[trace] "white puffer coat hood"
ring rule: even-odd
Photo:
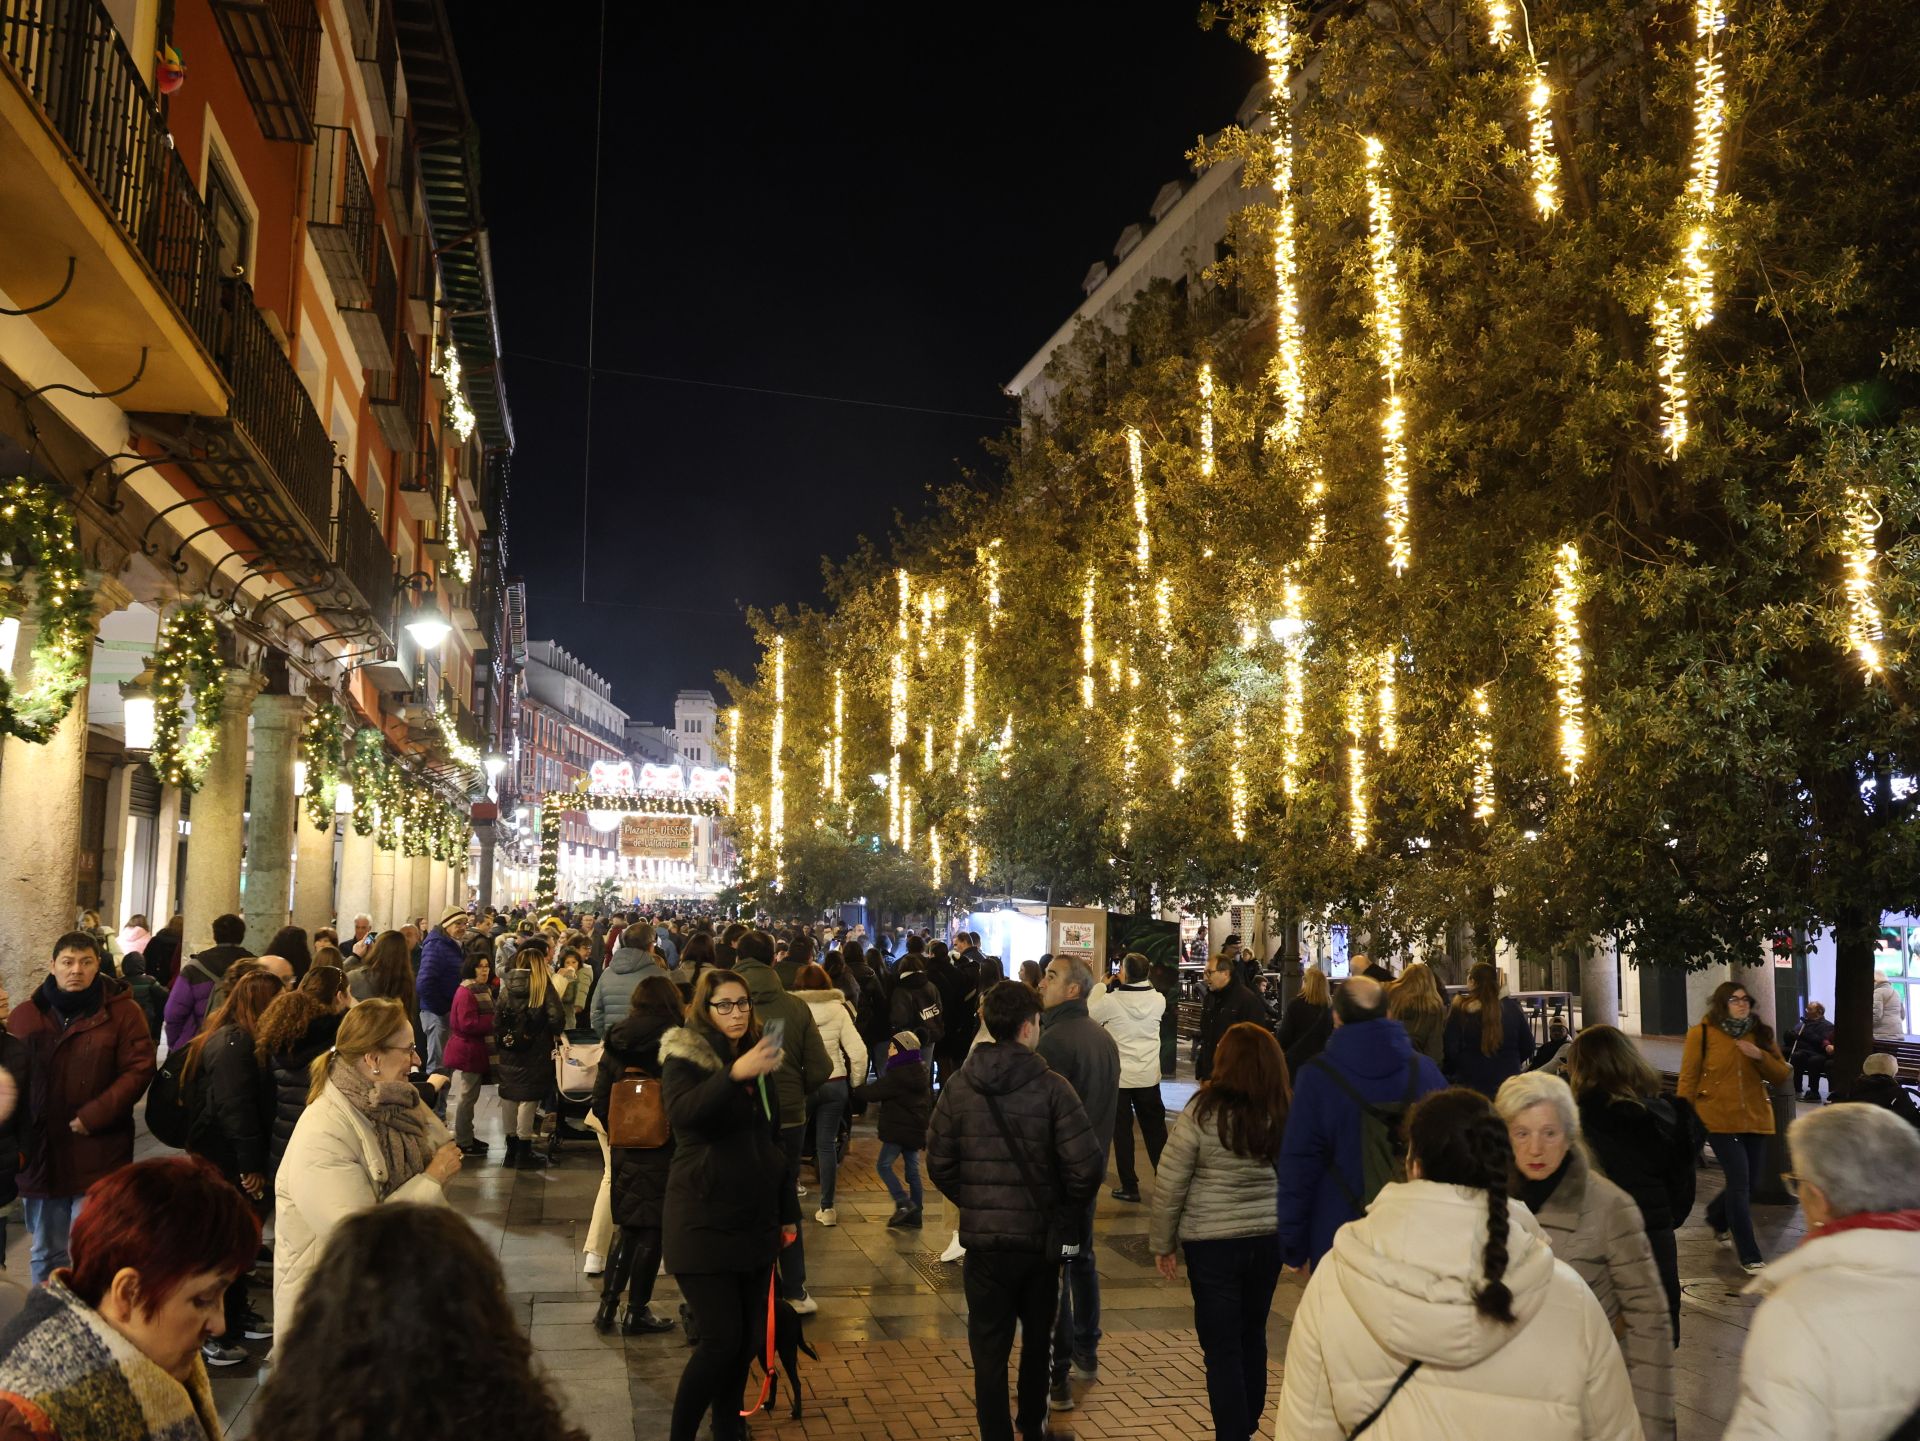
[[[1427,1441],[1441,1436],[1522,1437],[1532,1441],[1642,1441],[1641,1425],[1618,1344],[1597,1300],[1570,1267],[1558,1261],[1530,1213],[1519,1201],[1509,1201],[1508,1264],[1503,1278],[1513,1293],[1514,1325],[1482,1318],[1471,1298],[1482,1282],[1489,1202],[1484,1191],[1424,1181],[1387,1185],[1364,1217],[1339,1229],[1331,1252],[1315,1270],[1293,1324],[1275,1434],[1293,1441],[1345,1438],[1379,1406],[1412,1360],[1422,1363],[1368,1431],[1370,1441]]]
[[[858,1031],[855,1013],[839,989],[821,990],[801,990],[791,993],[808,1003],[833,1069],[830,1079],[850,1078],[854,1084],[864,1083],[868,1072],[868,1050]]]
[[[1126,985],[1116,982],[1095,987],[1088,999],[1088,1014],[1111,1034],[1120,1053],[1120,1087],[1126,1089],[1153,1087],[1160,1083],[1160,1024],[1166,1008],[1165,996],[1148,984]]]

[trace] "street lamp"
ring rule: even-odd
[[[508,765],[507,757],[499,751],[495,750],[489,752],[485,757],[483,763],[486,776],[489,782],[495,781]]]
[[[433,593],[427,592],[418,596],[409,610],[407,619],[402,624],[417,646],[425,650],[437,650],[451,633],[452,627],[441,610]]]
[[[151,670],[143,670],[139,676],[120,685],[123,713],[124,743],[127,751],[150,752],[155,740],[155,700],[150,686]]]

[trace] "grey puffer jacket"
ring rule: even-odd
[[[1277,1232],[1277,1172],[1275,1164],[1234,1153],[1220,1141],[1216,1117],[1204,1123],[1196,1120],[1192,1104],[1176,1121],[1156,1169],[1156,1186],[1149,1238],[1155,1255],[1173,1254],[1177,1242],[1238,1238],[1271,1234]]]
[[[1073,1088],[1033,1051],[1015,1042],[989,1042],[976,1046],[938,1099],[929,1133],[928,1174],[937,1188],[958,1206],[960,1239],[968,1249],[1045,1254],[1050,1215],[1077,1214],[1098,1190],[1105,1171],[1105,1153]],[[992,1094],[1025,1161],[1024,1171],[995,1121],[986,1097]],[[1037,1197],[1024,1177],[1028,1171],[1052,1194]]]
[[[594,988],[589,1011],[589,1025],[602,1039],[629,1014],[633,993],[648,974],[666,977],[666,971],[651,951],[624,945],[614,951],[612,960]]]

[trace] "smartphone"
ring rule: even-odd
[[[771,1042],[775,1049],[784,1050],[784,1034],[786,1023],[784,1017],[773,1017],[768,1020],[764,1029],[764,1037]]]

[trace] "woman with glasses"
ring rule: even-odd
[[[698,1339],[677,1387],[670,1429],[671,1441],[693,1441],[703,1415],[711,1410],[714,1441],[737,1441],[747,1433],[739,1411],[755,1335],[765,1323],[772,1267],[782,1246],[797,1233],[798,1207],[780,1141],[778,1100],[769,1077],[783,1062],[778,1038],[761,1034],[744,979],[729,969],[702,971],[683,1026],[666,1031],[659,1041],[663,1096],[675,1146],[666,1188],[663,1214],[665,1261],[690,1308]]]
[[[377,998],[357,1003],[341,1021],[334,1045],[312,1061],[307,1107],[295,1127],[275,1181],[274,1313],[283,1328],[295,1321],[298,1296],[314,1273],[329,1235],[350,1215],[390,1200],[445,1204],[444,1186],[461,1169],[462,1153],[409,1078],[419,1058],[411,1021],[400,1001]]]
[[[1732,1241],[1742,1268],[1751,1274],[1760,1271],[1765,1264],[1753,1232],[1750,1207],[1754,1179],[1766,1163],[1767,1138],[1776,1131],[1769,1087],[1787,1082],[1791,1068],[1778,1049],[1772,1029],[1754,1013],[1751,995],[1742,983],[1729,980],[1716,987],[1702,1020],[1687,1033],[1677,1094],[1694,1105],[1707,1132],[1709,1144],[1721,1166],[1726,1184],[1706,1210],[1718,1242]]]

